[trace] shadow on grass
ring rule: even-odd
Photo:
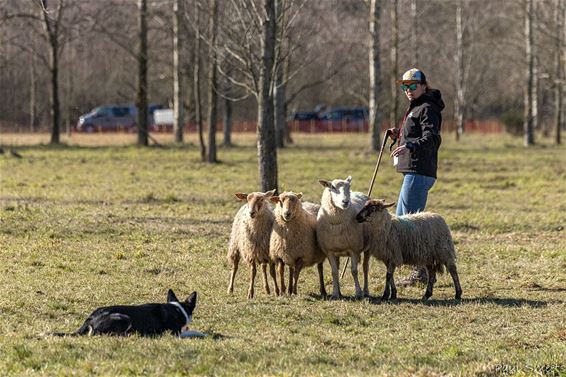
[[[454,299],[442,300],[429,299],[428,301],[424,301],[421,299],[411,299],[401,298],[389,301],[383,301],[378,297],[371,297],[367,300],[373,304],[387,304],[391,305],[410,304],[421,305],[435,307],[450,307],[471,304],[493,304],[504,307],[520,307],[527,306],[533,308],[543,308],[550,304],[563,304],[564,302],[556,300],[551,300],[547,301],[510,298],[484,297],[466,298],[459,300]]]

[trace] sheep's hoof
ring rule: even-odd
[[[364,294],[360,291],[359,293],[358,291],[355,295],[355,298],[358,299],[358,300],[363,298],[364,296]]]
[[[340,300],[342,296],[340,294],[336,295],[334,294],[330,296],[330,300]]]
[[[381,297],[381,301],[387,301],[389,300],[389,296],[388,295],[384,295]]]
[[[423,302],[424,301],[428,301],[428,299],[432,296],[430,295],[425,293],[422,297]]]
[[[459,294],[458,292],[455,296],[456,301],[457,300],[461,300],[461,297],[462,293],[460,292]]]

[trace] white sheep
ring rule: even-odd
[[[289,293],[297,294],[297,282],[302,268],[317,265],[319,277],[320,292],[322,296],[326,297],[323,272],[323,263],[326,257],[318,245],[316,237],[316,217],[320,205],[307,202],[301,203],[302,193],[285,192],[277,196],[271,196],[270,201],[276,204],[274,211],[275,218],[271,234],[269,251],[271,260],[278,265],[279,269],[281,292],[285,292],[284,273],[284,265],[288,265],[290,269],[289,278]]]
[[[455,286],[455,298],[460,300],[462,292],[457,271],[455,250],[450,230],[443,218],[438,214],[427,212],[422,212],[397,217],[390,214],[387,208],[392,206],[396,203],[386,204],[384,200],[369,200],[355,218],[359,223],[368,222],[370,230],[369,252],[376,258],[382,261],[387,267],[385,287],[382,300],[396,299],[396,289],[393,276],[396,267],[405,264],[416,266],[426,266],[428,274],[428,283],[423,300],[430,298],[432,294],[437,272],[442,273],[444,265],[451,275]]]
[[[261,264],[263,273],[264,286],[267,294],[270,294],[270,292],[266,269],[268,264],[270,267],[270,273],[274,280],[275,284],[275,293],[280,294],[275,279],[275,269],[269,258],[269,241],[274,218],[273,213],[268,203],[268,199],[276,192],[273,190],[265,193],[257,192],[253,192],[249,194],[241,193],[234,194],[239,200],[248,202],[240,208],[234,219],[229,244],[227,257],[231,266],[231,273],[228,291],[229,295],[233,293],[235,275],[237,271],[240,258],[243,258],[246,263],[251,267],[250,279],[248,293],[248,298],[253,298],[254,294],[254,283],[256,272],[256,264]]]
[[[369,253],[364,253],[363,271],[364,275],[364,291],[361,290],[358,278],[358,266],[361,253],[365,250],[368,237],[365,231],[366,227],[356,222],[355,217],[368,198],[364,193],[350,191],[351,175],[346,180],[338,179],[331,181],[319,180],[320,184],[325,187],[322,196],[320,209],[318,213],[316,229],[318,242],[323,252],[327,255],[332,269],[333,287],[332,299],[338,299],[341,295],[339,281],[339,261],[337,257],[348,255],[351,259],[351,272],[354,280],[356,298],[362,297],[362,295],[369,296],[368,282],[369,260]]]

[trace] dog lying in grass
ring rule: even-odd
[[[187,331],[188,324],[192,322],[192,314],[196,306],[197,298],[197,292],[193,292],[185,301],[180,302],[171,289],[169,289],[166,304],[151,303],[133,306],[122,305],[102,307],[94,310],[79,329],[73,333],[56,333],[52,335],[61,336],[100,335],[104,334],[109,335],[125,336],[136,334],[143,336],[156,336],[168,332],[181,337],[201,337],[206,335],[193,331]]]

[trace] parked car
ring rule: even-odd
[[[77,125],[76,130],[80,132],[115,131],[123,130],[132,132],[136,130],[137,113],[137,109],[135,105],[104,105],[95,108],[90,112],[80,116]],[[153,114],[156,109],[162,108],[162,105],[153,104],[148,105],[149,125],[153,124]]]
[[[337,107],[329,110],[323,113],[321,117],[322,120],[337,121],[364,121],[368,119],[368,109],[364,107],[347,108],[343,107]]]
[[[303,121],[318,120],[318,116],[316,112],[310,111],[296,111],[289,116],[288,120],[291,121]]]

